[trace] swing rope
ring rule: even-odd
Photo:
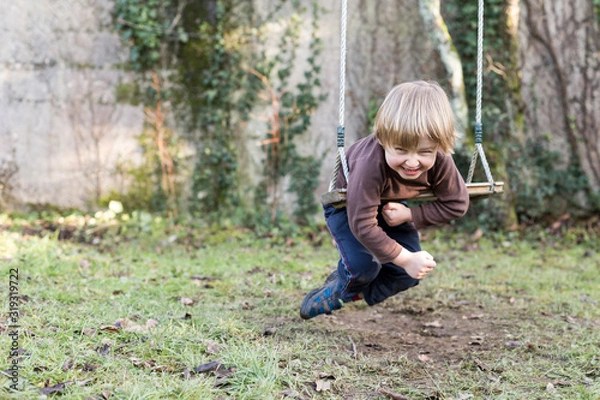
[[[334,190],[340,166],[342,167],[345,178],[348,180],[349,174],[344,146],[345,146],[345,130],[344,126],[345,106],[345,89],[346,67],[346,42],[347,20],[347,0],[342,0],[340,34],[340,64],[339,99],[339,124],[337,130],[337,147],[338,151],[335,166],[329,188],[330,192]]]
[[[483,167],[489,184],[492,191],[494,190],[494,182],[490,168],[487,161],[483,146],[482,124],[481,120],[482,108],[482,93],[483,71],[483,38],[484,16],[484,0],[479,0],[478,7],[477,53],[476,100],[475,136],[475,145],[467,177],[466,183],[470,184],[472,180],[476,163],[479,155]]]
[[[483,53],[484,0],[479,0],[478,5],[477,58],[477,79],[475,133],[475,145],[466,181],[470,196],[485,196],[502,192],[503,182],[494,182],[490,168],[484,151],[481,116],[482,112]],[[329,187],[329,192],[322,195],[322,203],[327,204],[335,204],[342,205],[345,201],[345,190],[340,191],[335,188],[340,167],[348,183],[349,171],[344,147],[345,137],[344,118],[345,108],[346,60],[347,0],[342,0],[341,7],[340,40],[339,108],[339,124],[337,130],[337,153],[335,165]],[[473,173],[479,156],[488,182],[484,183],[472,183]],[[416,200],[435,200],[435,195],[425,192],[413,199]]]

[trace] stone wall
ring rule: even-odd
[[[17,0],[4,6],[0,18],[3,44],[0,48],[0,142],[0,188],[4,204],[49,203],[64,207],[87,207],[112,188],[123,190],[124,186],[115,172],[118,162],[140,157],[136,136],[142,132],[143,112],[142,108],[116,103],[115,86],[132,78],[117,66],[126,61],[128,53],[111,27],[112,2],[107,0]],[[348,145],[371,132],[367,116],[374,103],[380,102],[391,87],[402,81],[416,79],[433,79],[447,81],[447,74],[431,41],[419,10],[420,0],[348,1],[347,74],[345,121]],[[319,22],[319,32],[324,48],[320,57],[322,92],[329,96],[313,114],[311,131],[298,143],[301,152],[325,157],[318,192],[327,188],[335,159],[336,131],[338,124],[338,108],[340,29],[340,1],[319,2],[324,11]],[[264,124],[251,120],[243,170],[256,177],[260,168],[262,153],[257,145],[257,138],[264,138]],[[298,51],[298,64],[294,72],[297,82],[305,70],[302,60],[309,56],[311,12],[303,14],[304,29]],[[277,17],[288,18],[293,9],[287,4],[270,24],[273,40],[277,41],[282,29]],[[255,0],[255,10],[271,11],[280,0]],[[304,0],[309,10],[313,2]]]
[[[116,103],[114,95],[116,85],[129,77],[117,66],[126,60],[127,54],[115,32],[111,30],[110,1],[78,0],[19,0],[5,3],[0,18],[2,45],[0,49],[0,156],[0,182],[3,186],[3,201],[14,204],[35,203],[48,203],[65,207],[82,207],[94,202],[110,188],[119,188],[120,184],[115,178],[115,165],[122,159],[132,159],[138,150],[135,136],[141,132],[143,117],[141,108]]]

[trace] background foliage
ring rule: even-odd
[[[517,222],[551,220],[570,211],[576,203],[568,200],[577,195],[590,198],[590,210],[598,209],[598,205],[587,181],[578,164],[577,157],[564,158],[558,153],[551,150],[548,140],[527,141],[523,139],[527,127],[522,124],[524,107],[520,98],[517,56],[519,50],[509,32],[505,0],[490,0],[485,2],[482,120],[484,131],[484,145],[495,180],[506,182],[507,195],[473,203],[468,216],[460,222],[469,226],[473,224],[495,228],[507,227]],[[475,1],[467,4],[457,1],[442,2],[442,10],[454,44],[461,57],[465,86],[472,122],[475,118],[477,27],[478,6]],[[456,158],[460,169],[466,173],[471,155],[459,153]],[[474,181],[487,181],[481,169],[475,173]],[[467,136],[468,141],[474,139],[471,131]],[[600,6],[595,0],[596,10]]]
[[[318,209],[313,193],[317,186],[321,160],[315,155],[302,156],[298,152],[294,141],[310,126],[310,114],[325,97],[313,92],[321,86],[318,77],[320,69],[317,59],[322,46],[318,33],[318,23],[321,11],[315,1],[309,11],[296,2],[290,3],[294,11],[288,19],[276,20],[275,15],[287,2],[279,3],[272,12],[262,19],[253,7],[252,2],[229,0],[207,2],[118,0],[114,7],[116,28],[130,48],[130,67],[139,73],[139,86],[144,86],[149,72],[158,71],[165,82],[164,100],[172,107],[172,113],[180,123],[183,133],[172,141],[182,141],[191,146],[195,155],[189,184],[190,192],[185,207],[194,214],[217,221],[223,216],[234,216],[247,225],[284,223],[282,219],[292,216],[295,223],[309,224]],[[255,108],[267,109],[264,137],[258,137],[264,153],[263,179],[252,187],[245,171],[240,170],[240,157],[245,156],[246,124]],[[276,22],[285,27],[276,56],[267,56],[264,50],[266,38],[263,31],[264,24]],[[311,13],[314,21],[311,27],[310,58],[298,61],[296,51],[305,13]],[[127,196],[148,199],[164,198],[160,186],[152,185],[159,195],[147,196],[148,183],[136,183],[131,188],[143,189],[141,193],[132,193]],[[304,81],[292,87],[290,77],[299,62],[305,62]],[[133,181],[152,179],[152,168],[146,168],[147,175],[141,174],[138,167],[130,170]],[[281,199],[285,190],[293,193],[297,199],[292,207]],[[152,93],[141,89],[134,92],[144,94],[141,101],[145,104],[152,103]],[[156,210],[151,200],[145,208]]]
[[[256,228],[273,226],[310,225],[319,210],[314,196],[324,155],[299,153],[296,143],[310,126],[312,112],[325,97],[319,90],[321,40],[318,33],[323,12],[315,1],[308,10],[297,1],[279,1],[270,14],[263,15],[253,8],[253,2],[230,0],[198,2],[155,0],[118,0],[115,4],[115,26],[130,49],[129,67],[139,73],[138,86],[122,90],[121,98],[141,102],[150,107],[162,101],[171,108],[169,116],[176,117],[180,134],[171,136],[165,147],[171,152],[177,174],[190,177],[176,188],[179,206],[197,216],[213,221],[224,219]],[[523,106],[520,98],[516,43],[509,33],[505,0],[490,0],[485,3],[483,106],[484,145],[495,179],[506,182],[507,195],[473,203],[468,215],[459,222],[463,226],[507,227],[518,222],[552,219],[564,214],[572,204],[566,200],[571,195],[588,196],[591,210],[600,207],[584,178],[567,179],[582,175],[574,157],[566,160],[549,150],[548,141],[524,142]],[[455,46],[461,57],[468,104],[474,121],[476,85],[477,3],[442,2],[442,12]],[[127,170],[133,181],[132,192],[119,198],[127,206],[168,212],[165,201],[168,197],[159,183],[161,173],[153,144],[144,134],[140,138],[148,159],[146,165]],[[244,147],[250,138],[259,140],[263,154],[263,164],[258,181],[254,183],[243,166],[249,150]],[[297,58],[301,30],[306,29],[303,15],[312,15],[310,55],[305,61]],[[466,176],[471,157],[473,132],[466,132],[467,145],[456,157],[458,166]],[[146,88],[150,72],[158,72],[163,82],[161,98],[157,100],[155,91]],[[263,29],[269,22],[283,26],[283,34],[274,45]],[[255,137],[245,128],[251,119],[262,121],[265,130]],[[181,150],[183,145],[190,146],[194,155],[187,163]],[[303,68],[303,80],[293,86],[291,77]],[[485,181],[481,168],[476,171],[474,181]],[[271,57],[264,50],[269,46],[277,50]],[[285,7],[291,7],[292,13],[278,13]],[[594,0],[595,11],[600,10],[600,1]],[[186,176],[185,166],[192,165]],[[256,110],[263,110],[257,118]]]

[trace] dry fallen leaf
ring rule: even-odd
[[[82,270],[87,270],[90,268],[91,264],[89,260],[84,258],[79,261],[80,272]]]
[[[115,332],[119,331],[120,328],[110,325],[104,325],[106,326],[101,326],[100,329],[102,331]]]
[[[171,373],[175,371],[175,368],[171,366],[167,365],[158,365],[151,368],[151,371],[156,372],[167,373]]]
[[[326,379],[331,380],[335,380],[336,378],[335,376],[329,373],[321,372],[315,372],[314,375],[317,379],[325,380]]]
[[[67,386],[75,384],[81,386],[85,386],[89,383],[95,379],[86,379],[88,380],[76,381],[69,381],[58,383],[52,386],[46,386],[41,389],[41,393],[45,395],[49,395],[59,393],[63,391]],[[47,381],[43,383],[46,385],[49,382]]]
[[[91,328],[83,328],[81,332],[83,335],[88,336],[93,336],[96,332],[96,330]]]
[[[559,387],[567,387],[572,386],[572,382],[559,380],[557,380],[553,382],[554,386]]]
[[[210,354],[214,354],[220,351],[221,350],[221,346],[216,341],[209,339],[207,339],[203,341],[203,342],[206,347],[206,353]]]
[[[31,331],[27,329],[24,329],[22,332],[25,337],[30,337],[32,338],[36,336],[36,334]]]
[[[74,364],[72,358],[68,358],[65,362],[62,367],[62,370],[66,372],[72,369]]]
[[[107,326],[109,325],[101,326],[99,329],[103,331],[116,332],[122,329],[124,332],[145,333],[150,329],[155,327],[159,324],[157,320],[152,319],[148,319],[144,325],[137,324],[128,318],[118,318],[113,325]]]
[[[474,360],[478,368],[482,371],[487,371],[491,369],[484,363],[477,359]]]
[[[158,321],[157,321],[153,319],[148,319],[145,325],[148,329],[156,327],[159,324]]]
[[[193,371],[195,373],[203,373],[211,371],[215,371],[217,369],[221,366],[221,360],[219,359],[214,361],[200,365],[194,368]]]
[[[479,245],[476,243],[469,243],[461,247],[461,249],[464,251],[469,252],[475,251],[479,249]]]
[[[106,356],[110,351],[110,348],[111,346],[105,343],[105,344],[96,348],[97,353],[102,356]]]
[[[431,322],[427,323],[424,324],[425,327],[432,328],[443,328],[443,326],[440,322],[436,320],[436,321]]]
[[[92,365],[94,364],[85,363],[83,367],[82,366],[82,371],[88,372],[92,372],[97,370],[99,367],[99,365]]]
[[[231,367],[226,369],[220,368],[216,369],[214,373],[216,377],[216,379],[214,385],[216,387],[220,387],[225,386],[229,383],[227,381],[230,376],[235,372],[236,368],[235,367]]]
[[[479,228],[472,234],[471,239],[473,241],[477,241],[483,237],[484,233],[482,229]]]
[[[506,347],[511,348],[517,348],[522,346],[522,343],[518,341],[515,341],[511,340],[505,343],[505,345]]]
[[[45,387],[40,390],[42,394],[46,395],[50,395],[56,393],[57,393],[63,390],[69,385],[73,384],[73,381],[67,381],[69,382],[64,382],[58,383],[52,386],[46,387]]]
[[[482,336],[476,335],[469,337],[473,340],[467,343],[470,345],[482,345],[483,341],[484,343],[484,337]]]
[[[221,365],[214,371],[214,374],[217,378],[218,382],[220,380],[222,381],[230,376],[234,373],[236,369],[235,367],[223,368],[222,369],[222,365]]]
[[[316,386],[316,391],[319,392],[323,391],[330,390],[330,382],[328,381],[322,380],[318,380],[315,382]]]
[[[431,361],[430,357],[424,354],[420,354],[419,353],[418,358],[421,362],[428,363]]]
[[[253,305],[246,300],[244,300],[241,306],[243,310],[251,310],[255,308]]]
[[[194,304],[194,300],[185,297],[181,297],[180,300],[181,304],[185,306],[190,306]]]
[[[462,319],[474,320],[475,319],[482,319],[484,316],[485,315],[481,313],[479,314],[472,314],[467,316],[463,316]]]
[[[133,358],[133,356],[130,360],[134,366],[148,369],[153,367],[155,363],[153,360],[146,360],[138,358]]]
[[[146,328],[132,321],[128,318],[120,318],[115,322],[114,326],[121,328],[125,331],[130,332],[142,332],[146,331]]]
[[[110,397],[112,393],[112,392],[108,390],[103,390],[100,395],[100,399],[104,400],[108,400]]]
[[[208,289],[213,288],[213,285],[209,283],[216,280],[216,278],[215,277],[205,276],[191,276],[190,278],[195,285],[199,287],[207,288]]]
[[[284,389],[281,393],[281,395],[285,397],[289,397],[296,398],[300,396],[300,393],[292,389],[286,388],[288,389]]]
[[[275,327],[268,327],[263,331],[263,335],[266,336],[270,336],[275,334],[277,330],[277,328]]]
[[[437,391],[435,392],[434,392],[425,398],[427,400],[445,400],[448,398],[442,393]]]
[[[192,275],[194,276],[190,276],[190,279],[194,281],[213,281],[217,279],[214,277],[208,276],[204,276]]]

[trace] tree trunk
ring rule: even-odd
[[[574,156],[588,179],[592,190],[600,191],[600,96],[597,92],[600,88],[600,31],[593,7],[593,0],[521,0],[519,34],[522,81],[521,92],[525,106],[524,115],[529,137],[536,141],[545,136],[550,136],[551,149],[560,152],[565,160],[572,160]]]
[[[419,0],[419,10],[425,26],[425,30],[428,34],[440,56],[440,59],[446,71],[450,89],[450,97],[453,109],[456,116],[456,125],[459,132],[466,132],[468,124],[468,108],[465,96],[465,88],[464,84],[462,66],[459,55],[452,43],[452,40],[441,14],[440,7],[440,0]]]

